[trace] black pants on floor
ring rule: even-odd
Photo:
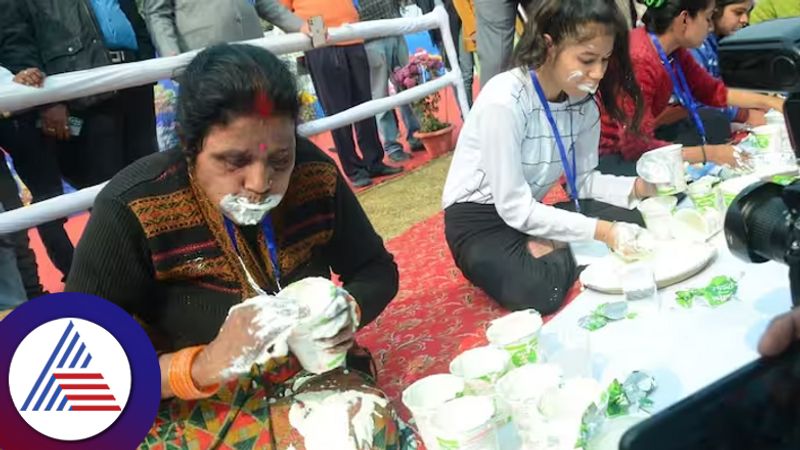
[[[445,233],[447,242],[457,266],[468,280],[484,291],[502,306],[510,310],[533,308],[543,314],[555,312],[562,304],[566,294],[580,274],[570,247],[557,249],[542,257],[536,259],[530,252],[528,246],[531,237],[507,225],[498,214],[493,204],[459,203],[445,209]],[[611,221],[615,220],[642,223],[641,216],[636,212],[595,201],[581,201],[582,212],[589,216]],[[568,210],[575,208],[571,201],[555,206]]]
[[[45,146],[41,130],[36,127],[38,113],[33,112],[0,121],[0,145],[11,155],[17,173],[30,191],[34,203],[64,194],[58,158],[51,146]],[[55,266],[62,274],[65,279],[70,269],[74,248],[64,228],[66,218],[39,225],[37,228],[49,257]],[[6,206],[10,210],[22,205],[20,204]]]
[[[700,117],[703,122],[706,133],[707,142],[712,145],[729,143],[731,138],[731,121],[725,113],[715,109],[705,108],[699,111]],[[662,126],[655,130],[655,137],[661,140],[681,144],[685,146],[700,146],[702,141],[694,123],[689,117],[673,124]],[[600,156],[598,170],[602,173],[625,176],[636,176],[636,161],[626,161],[618,154]]]
[[[113,97],[87,109],[70,111],[70,116],[75,116],[83,120],[80,134],[67,141],[60,141],[46,137],[46,141],[58,156],[61,169],[65,179],[78,188],[88,187],[108,180],[125,167],[140,158],[158,151],[154,106],[153,85],[148,85],[121,90]]]
[[[362,44],[314,49],[306,53],[306,59],[314,85],[326,114],[332,115],[372,99],[369,66],[366,52]],[[352,178],[362,171],[368,171],[382,163],[384,152],[379,137],[375,118],[372,116],[355,124],[355,131],[363,159],[357,155],[353,135],[353,127],[349,125],[333,130],[332,135],[341,164],[346,175]]]
[[[8,240],[13,247],[16,258],[16,265],[23,282],[24,288],[28,298],[33,298],[43,294],[43,288],[40,283],[38,273],[38,268],[35,255],[30,246],[27,230],[22,230],[5,235],[1,238]],[[0,203],[5,209],[9,210],[18,208],[22,206],[17,185],[13,178],[9,169],[5,162],[0,159]],[[0,152],[0,157],[2,157],[2,152]]]

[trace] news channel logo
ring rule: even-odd
[[[0,323],[0,373],[7,375],[8,382],[0,385],[0,417],[4,418],[4,429],[15,431],[0,433],[0,448],[7,450],[25,450],[33,448],[44,450],[81,449],[134,449],[141,443],[155,420],[160,400],[160,374],[157,356],[148,336],[131,315],[109,301],[93,296],[74,293],[50,294],[27,302],[17,308]]]

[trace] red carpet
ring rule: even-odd
[[[504,310],[466,280],[455,266],[444,238],[443,212],[416,225],[402,235],[388,242],[387,246],[397,259],[400,275],[400,289],[398,295],[377,320],[359,332],[358,341],[372,352],[377,364],[379,375],[379,385],[399,408],[401,391],[416,380],[428,375],[448,372],[450,361],[462,351],[485,343],[484,331],[489,321],[504,314]],[[573,299],[579,291],[577,284],[567,298]],[[406,419],[406,411],[400,408]]]

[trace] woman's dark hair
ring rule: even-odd
[[[210,129],[214,126],[226,125],[238,117],[254,114],[285,114],[297,120],[300,106],[294,76],[282,61],[265,49],[250,45],[219,44],[203,50],[195,57],[178,78],[180,83],[177,104],[177,128],[183,151],[190,161],[194,161]]]
[[[726,7],[731,5],[749,3],[751,0],[716,0],[714,12],[712,16],[712,20],[716,25],[716,21],[720,19],[723,15]]]
[[[682,11],[687,11],[690,17],[694,18],[700,12],[705,10],[714,4],[714,0],[636,0],[649,7],[643,16],[642,20],[646,27],[647,31],[660,35],[665,34],[672,24],[674,19],[680,15]]]
[[[583,42],[594,38],[599,32],[613,35],[614,39],[613,49],[606,72],[599,86],[600,99],[606,112],[617,121],[628,124],[632,130],[638,130],[643,114],[643,102],[640,89],[635,79],[629,52],[629,41],[628,24],[614,0],[539,0],[532,3],[527,13],[528,19],[524,32],[515,50],[514,60],[515,64],[526,69],[538,69],[546,62],[549,47],[544,35],[549,35],[555,47],[568,40]],[[621,106],[621,99],[629,99],[635,106],[633,117],[627,118]]]

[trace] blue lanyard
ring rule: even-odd
[[[278,256],[276,239],[271,219],[269,215],[268,215],[262,220],[261,225],[265,238],[268,250],[274,273],[275,280],[278,285],[280,285],[280,269]],[[241,254],[237,243],[234,223],[226,217],[223,217],[226,230],[237,253],[241,256]]]
[[[574,147],[574,141],[571,147],[572,154],[571,163],[571,168],[568,162],[568,156],[557,125],[554,118],[547,99],[536,75],[535,71],[530,70],[530,74],[533,85],[545,112],[547,118],[553,133],[554,138],[559,151],[562,164],[570,191],[569,194],[573,201],[577,212],[580,212],[580,205],[578,197],[578,191],[576,183],[577,176],[576,161],[576,157]]]
[[[678,98],[680,102],[688,111],[694,122],[703,145],[707,144],[705,128],[702,121],[698,113],[698,106],[694,99],[685,77],[684,73],[679,63],[674,66],[670,63],[669,59],[659,41],[654,33],[648,33],[673,84],[673,92]]]

